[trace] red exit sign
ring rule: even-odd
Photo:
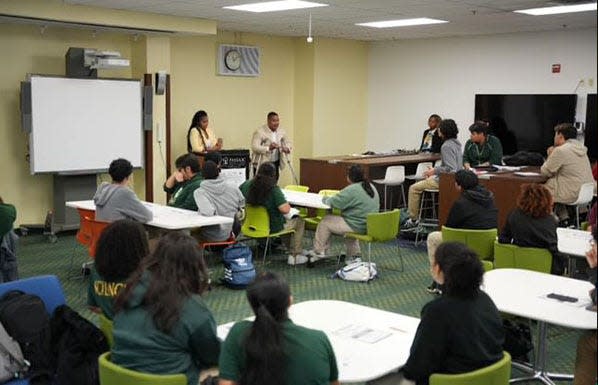
[[[561,64],[553,64],[552,67],[552,73],[560,73],[561,71]]]

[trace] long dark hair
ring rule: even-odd
[[[372,187],[368,179],[364,175],[363,169],[358,165],[352,165],[348,170],[347,174],[349,179],[352,183],[357,183],[361,182],[362,187],[371,198],[375,197],[374,196],[374,192]]]
[[[151,315],[157,329],[165,333],[169,333],[180,318],[180,314],[184,303],[190,296],[203,293],[207,287],[208,281],[208,275],[206,267],[195,239],[178,230],[165,235],[159,240],[156,250],[145,259],[127,283],[126,287],[118,296],[115,305],[116,312],[128,308],[130,300],[136,287],[140,284],[145,274],[151,275],[147,290],[142,301],[143,305]]]
[[[483,267],[476,253],[463,244],[458,242],[443,242],[437,249],[434,256],[434,262],[438,265],[444,276],[444,286],[443,293],[448,296],[467,299],[473,298],[479,293],[484,273]]]
[[[119,220],[112,223],[104,229],[99,238],[96,251],[95,262],[96,270],[103,279],[110,282],[117,282],[126,280],[137,268],[140,262],[148,253],[148,245],[147,236],[143,227],[139,222],[128,220]]]
[[[269,194],[276,184],[276,170],[274,165],[270,162],[265,162],[260,165],[256,174],[248,190],[247,203],[253,205],[264,205]]]
[[[271,272],[263,272],[247,289],[247,298],[256,317],[244,342],[245,358],[245,369],[241,376],[240,385],[280,385],[286,383],[285,373],[286,359],[283,344],[282,322],[288,319],[288,309],[290,297],[290,288],[286,281],[280,276]]]
[[[187,143],[188,151],[191,152],[192,148],[190,141],[190,136],[191,132],[195,127],[200,133],[200,137],[205,149],[205,142],[201,133],[203,132],[209,140],[209,135],[207,131],[200,128],[200,123],[203,118],[208,116],[207,112],[203,110],[198,110],[193,116],[187,135]]]

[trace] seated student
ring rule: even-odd
[[[97,220],[102,221],[110,222],[122,219],[131,219],[143,223],[147,223],[153,219],[153,213],[146,207],[142,204],[133,191],[128,186],[129,178],[133,170],[131,163],[127,159],[120,158],[111,162],[108,171],[112,179],[111,183],[104,182],[98,187],[93,199],[96,207],[96,212],[95,216]]]
[[[429,128],[424,131],[420,147],[420,152],[440,153],[441,146],[443,141],[439,134],[438,127],[442,119],[439,115],[434,114],[429,117],[428,122],[428,126]]]
[[[455,175],[455,182],[461,193],[459,197],[454,203],[450,210],[446,221],[445,226],[458,229],[492,229],[497,227],[497,217],[498,211],[495,205],[493,193],[489,191],[478,183],[478,178],[476,174],[471,171],[459,170]],[[427,248],[431,267],[436,249],[442,242],[442,231],[434,231],[428,235],[427,242]],[[429,292],[439,294],[439,289],[436,283],[434,282],[427,288]]]
[[[276,184],[276,168],[271,162],[265,162],[260,165],[254,178],[244,182],[239,188],[246,200],[246,204],[265,207],[269,215],[270,227],[270,232],[278,232],[284,229],[293,229],[296,231],[291,236],[292,241],[290,248],[291,253],[288,258],[288,265],[302,264],[308,262],[308,258],[302,254],[302,240],[304,231],[305,223],[301,217],[294,217],[285,221],[284,215],[290,212],[291,208],[280,188]]]
[[[349,232],[365,234],[367,230],[366,225],[368,213],[377,213],[381,204],[377,190],[367,179],[364,175],[363,170],[359,165],[349,167],[347,174],[347,180],[350,184],[334,196],[323,198],[323,203],[340,210],[342,215],[326,215],[317,226],[314,241],[314,247],[309,253],[310,261],[313,262],[326,257],[326,251],[330,246],[329,241],[332,234],[342,235]],[[360,256],[360,246],[358,240],[346,238],[345,242],[346,246],[347,263],[351,262],[353,258]]]
[[[219,363],[220,385],[281,385],[326,384],[338,385],[338,371],[334,352],[326,334],[321,331],[310,329],[295,324],[288,318],[288,309],[292,302],[292,298],[288,284],[277,274],[267,272],[260,275],[247,289],[247,298],[255,315],[255,321],[240,321],[232,327],[223,345]]]
[[[488,133],[488,127],[486,123],[479,121],[473,124],[469,127],[470,135],[470,139],[466,142],[463,154],[464,167],[468,170],[470,167],[487,166],[495,164],[502,165],[503,150],[500,140],[496,137]]]
[[[421,320],[410,350],[410,356],[402,370],[404,379],[402,384],[428,385],[430,375],[436,373],[455,374],[469,372],[492,364],[503,358],[504,330],[499,312],[490,297],[480,289],[484,273],[482,265],[477,255],[463,244],[454,242],[446,242],[439,246],[434,257],[432,272],[434,280],[444,285],[443,295],[427,303],[421,311]]]
[[[175,162],[176,171],[171,174],[165,182],[163,187],[164,191],[172,195],[168,204],[174,207],[196,211],[197,206],[193,196],[194,191],[198,189],[203,179],[200,170],[200,163],[198,155],[187,153],[178,157]]]
[[[204,162],[203,173],[205,179],[200,186],[194,193],[194,197],[200,215],[211,216],[215,215],[228,217],[234,219],[239,211],[245,206],[245,199],[239,188],[219,177],[220,169],[217,164],[210,160]],[[233,229],[233,224],[209,226],[201,228],[200,236],[202,240],[213,241],[222,241],[228,239]]]
[[[532,247],[549,249],[553,257],[551,272],[554,274],[562,274],[565,264],[564,257],[558,252],[557,241],[557,222],[555,218],[552,214],[552,209],[553,203],[551,194],[545,186],[540,184],[522,184],[517,200],[517,208],[510,212],[506,222],[499,236],[499,243],[511,243],[523,247]]]
[[[16,219],[16,208],[11,204],[4,203],[3,199],[0,196],[0,283],[12,281],[18,279],[18,272],[16,256],[16,252],[18,240],[18,236],[13,232],[13,225]]]
[[[113,306],[114,299],[125,286],[127,279],[137,268],[140,262],[148,253],[148,240],[143,226],[137,222],[126,220],[120,220],[112,223],[104,229],[98,241],[94,266],[91,270],[89,283],[87,304],[95,311],[101,311],[108,319],[112,319],[114,315]]]
[[[598,347],[597,340],[597,334],[596,329],[584,332],[578,341],[576,358],[575,362],[574,385],[595,385],[597,376],[597,351]],[[598,285],[597,278],[597,267],[598,263],[597,250],[597,230],[595,225],[592,232],[593,238],[593,243],[590,249],[586,254],[586,259],[590,268],[590,280],[594,285],[594,289],[589,293],[592,301],[591,311],[597,312],[597,289]]]
[[[462,163],[462,155],[461,144],[457,138],[458,128],[454,120],[450,119],[441,120],[438,130],[441,137],[444,141],[441,147],[441,165],[431,168],[424,172],[425,179],[415,183],[409,187],[408,205],[409,219],[403,224],[402,229],[408,230],[409,229],[414,230],[418,228],[418,219],[420,207],[420,201],[423,191],[427,189],[439,189],[438,177],[440,173],[450,173],[455,172],[463,168]]]
[[[155,251],[144,259],[118,296],[115,304],[114,331],[114,345],[112,351],[112,361],[116,364],[136,371],[157,374],[186,374],[189,385],[197,385],[200,370],[217,364],[220,351],[220,342],[216,333],[216,325],[212,314],[200,296],[208,287],[208,273],[195,239],[179,231],[168,233],[161,238]]]

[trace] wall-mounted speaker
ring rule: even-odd
[[[167,76],[166,71],[158,71],[155,75],[155,89],[156,95],[162,95],[165,93],[166,85],[166,78]]]
[[[260,57],[261,53],[259,47],[238,45],[223,45],[218,46],[218,53],[217,58],[218,62],[217,66],[219,75],[232,76],[256,77],[260,75]]]

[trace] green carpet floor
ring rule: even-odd
[[[269,257],[266,269],[282,273],[290,283],[295,302],[317,299],[331,299],[347,301],[417,317],[423,305],[433,298],[424,289],[431,281],[429,273],[428,260],[424,246],[414,247],[412,242],[401,241],[401,249],[405,264],[405,272],[396,271],[400,266],[396,253],[396,247],[391,244],[374,245],[372,251],[379,268],[380,278],[368,284],[342,281],[329,278],[337,268],[336,259],[323,262],[311,269],[301,266],[292,267],[286,264],[286,255],[276,255]],[[73,233],[62,233],[56,243],[49,243],[47,239],[40,235],[30,235],[21,238],[18,254],[20,278],[44,274],[56,274],[62,283],[67,299],[68,305],[86,317],[95,321],[91,312],[86,307],[87,279],[80,279],[80,266],[86,259],[86,250],[77,244]],[[212,290],[205,294],[205,299],[219,324],[241,319],[250,315],[251,311],[246,301],[244,291],[235,291],[216,284]],[[576,342],[580,333],[574,330],[554,326],[549,328],[549,351],[548,368],[553,372],[572,373]],[[212,280],[217,280],[222,274],[222,266],[213,262]],[[336,240],[335,250],[343,250],[340,241]],[[75,261],[74,268],[69,269],[72,255]],[[262,266],[258,264],[258,270],[262,270]]]

